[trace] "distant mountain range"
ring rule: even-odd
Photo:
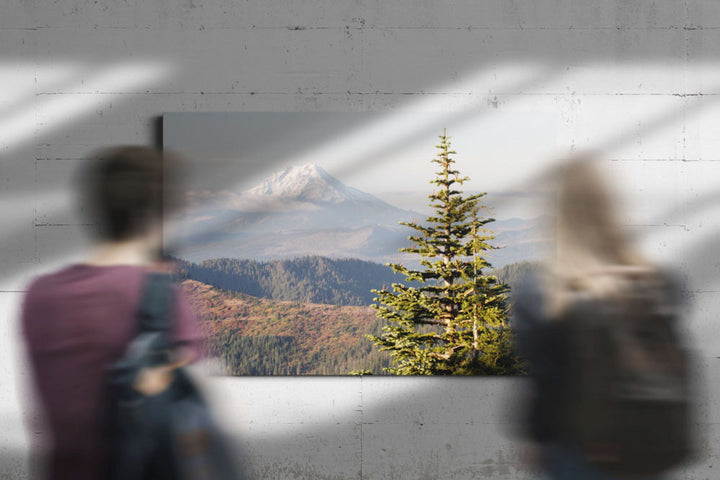
[[[398,252],[399,248],[408,246],[408,236],[415,232],[398,223],[404,221],[422,221],[425,215],[395,207],[372,195],[345,185],[316,164],[288,167],[270,176],[258,185],[241,193],[226,191],[219,192],[195,191],[189,193],[190,209],[183,219],[171,245],[178,257],[194,262],[220,257],[262,260],[284,259],[314,255],[336,258],[355,258],[379,263],[394,262],[417,262],[416,258]],[[518,261],[540,259],[548,243],[542,228],[544,218],[526,219],[497,220],[487,226],[497,234],[495,244],[505,248],[492,252],[491,262],[497,267]]]

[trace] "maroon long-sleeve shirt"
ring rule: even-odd
[[[136,331],[136,316],[146,268],[139,266],[96,266],[77,264],[36,279],[30,286],[22,309],[22,326],[38,395],[43,411],[50,443],[46,468],[48,478],[81,480],[105,478],[108,451],[103,431],[107,407],[106,367],[121,356]],[[178,344],[198,348],[200,338],[195,317],[185,299],[177,294],[171,336]]]

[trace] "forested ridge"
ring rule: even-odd
[[[262,262],[253,260],[224,258],[210,259],[195,263],[180,261],[179,265],[182,277],[214,286],[222,289],[263,298],[325,304],[366,306],[372,303],[374,294],[370,291],[405,279],[401,276],[394,274],[390,268],[376,263],[355,259],[334,259],[318,256],[307,256],[293,259]]]
[[[504,266],[496,269],[490,270],[488,274],[496,276],[500,282],[508,285],[510,289],[507,296],[512,297],[512,292],[517,283],[518,280],[527,274],[536,270],[539,266],[539,262],[522,261]]]
[[[346,374],[355,370],[369,371],[375,374],[382,374],[389,361],[387,354],[375,351],[363,335],[379,332],[383,323],[371,308],[364,306],[347,306],[270,300],[221,289],[193,280],[185,280],[182,285],[199,317],[206,337],[206,347],[209,354],[219,360],[226,375],[331,375]]]
[[[379,334],[384,323],[368,305],[373,298],[370,289],[384,284],[370,275],[377,274],[389,284],[398,280],[389,267],[357,260],[335,260],[322,257],[306,257],[300,259],[271,262],[258,262],[249,260],[215,259],[195,264],[180,261],[182,284],[199,316],[207,336],[206,345],[208,352],[217,358],[223,366],[223,372],[229,375],[326,375],[346,374],[353,371],[369,371],[376,375],[385,373],[382,368],[389,366],[389,354],[375,350],[365,334]],[[513,286],[517,278],[534,267],[535,263],[521,262],[490,271],[490,275],[497,275],[502,282]],[[321,300],[323,296],[367,302],[359,305],[344,305]],[[304,272],[318,288],[313,292],[302,291],[310,282],[303,279]],[[278,278],[283,271],[294,283]],[[360,290],[361,284],[368,284],[367,293]],[[328,277],[317,282],[317,277],[324,275]],[[257,292],[264,293],[268,298],[262,298]]]

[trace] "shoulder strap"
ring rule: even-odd
[[[170,274],[153,272],[146,275],[142,292],[140,306],[138,312],[137,325],[138,333],[167,332],[170,327],[170,320],[172,317],[172,309],[174,294]]]

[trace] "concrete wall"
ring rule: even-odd
[[[622,219],[652,255],[685,272],[693,307],[686,329],[698,348],[705,395],[700,416],[712,445],[696,464],[678,473],[678,479],[716,478],[720,386],[716,380],[720,330],[720,263],[717,248],[720,231],[720,124],[717,120],[720,89],[720,4],[710,1],[595,2],[590,0],[388,1],[88,0],[4,0],[0,6],[0,253],[2,323],[0,377],[0,477],[23,478],[26,474],[26,440],[20,415],[26,371],[17,361],[16,312],[28,277],[77,258],[86,245],[72,201],[70,178],[87,151],[106,144],[155,142],[157,116],[167,111],[322,111],[553,112],[557,126],[555,149],[541,154],[530,170],[542,173],[551,154],[585,146],[601,149],[629,202]],[[510,418],[503,407],[519,381],[510,379],[248,378],[211,381],[224,422],[236,435],[257,478],[343,479],[350,478],[528,478],[516,444],[504,433]],[[518,175],[518,188],[533,177]]]

